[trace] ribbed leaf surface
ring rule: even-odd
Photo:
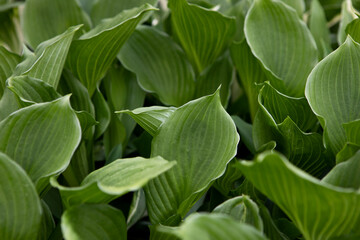
[[[43,213],[39,198],[34,185],[24,170],[15,162],[3,153],[0,153],[0,222],[0,236],[4,239],[36,239],[40,226],[41,217]]]
[[[11,76],[16,66],[21,60],[20,56],[11,52],[10,52],[2,46],[0,46],[0,100],[2,96],[5,88],[5,82],[7,78]]]
[[[329,239],[332,237],[348,234],[352,231],[359,232],[358,227],[360,223],[360,193],[358,192],[333,186],[322,182],[292,165],[286,158],[276,153],[267,152],[260,155],[252,162],[245,161],[241,162],[241,169],[244,174],[254,185],[258,189],[280,207],[295,224],[303,235],[305,239],[313,240],[322,239]]]

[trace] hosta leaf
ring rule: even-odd
[[[0,193],[1,191],[0,200],[0,217],[1,221],[0,228],[0,232],[1,238],[8,239],[36,239],[40,226],[41,219],[43,212],[39,198],[34,185],[23,169],[9,157],[2,153],[0,153]]]
[[[245,39],[239,43],[233,43],[230,48],[232,60],[235,66],[240,77],[240,81],[243,88],[247,97],[249,103],[249,107],[252,120],[253,120],[258,109],[258,96],[259,88],[256,84],[262,83],[267,80],[266,76],[260,62],[253,54]]]
[[[269,0],[256,0],[249,11],[245,21],[245,35],[248,43],[253,53],[260,61],[269,72],[268,76],[271,76],[271,83],[280,91],[290,96],[303,96],[306,80],[308,75],[317,62],[317,51],[316,44],[310,32],[305,25],[292,9],[281,2]]]
[[[121,47],[134,31],[136,27],[143,17],[145,13],[156,9],[147,4],[137,8],[135,8],[121,13],[112,18],[102,22],[90,31],[81,36],[79,39],[72,42],[68,58],[67,65],[75,75],[87,88],[90,94],[93,95],[98,83],[104,76],[106,72],[111,65]]]
[[[61,228],[65,240],[81,240],[85,239],[90,240],[101,240],[105,239],[112,240],[127,240],[127,232],[125,218],[122,212],[115,208],[105,204],[84,204],[73,207],[65,211],[61,218]]]
[[[305,239],[330,239],[331,237],[340,236],[349,233],[353,230],[358,233],[358,226],[360,223],[360,193],[323,183],[292,165],[287,159],[276,153],[267,152],[260,155],[252,162],[241,161],[241,169],[244,174],[254,185],[258,189],[280,207],[294,223],[301,232]],[[336,206],[342,206],[341,208]]]
[[[179,46],[168,35],[153,28],[147,27],[142,27],[137,29],[124,46],[120,52],[119,57],[122,63],[128,69],[136,74],[140,86],[147,91],[156,93],[161,101],[165,104],[170,105],[179,106],[187,102],[193,98],[195,87],[194,74],[191,65],[186,59],[185,55]]]
[[[214,214],[194,214],[188,217],[184,223],[178,228],[172,229],[173,234],[183,240],[193,240],[200,239],[204,240],[219,239],[238,240],[236,239],[251,240],[264,240],[267,238],[263,234],[251,226],[243,223],[240,223],[233,219],[232,217],[221,214]]]
[[[6,47],[10,50],[20,54],[22,50],[22,44],[23,44],[21,32],[19,28],[19,20],[18,11],[17,7],[22,3],[7,3],[7,4],[0,6],[0,20],[1,24],[0,33],[0,44]]]
[[[220,95],[222,104],[226,109],[230,96],[230,91],[231,85],[233,78],[233,68],[228,54],[226,54],[219,58],[208,68],[201,73],[197,79],[196,85],[195,98],[198,98],[207,95],[211,94],[216,91],[219,86],[221,85]]]
[[[279,0],[283,2],[294,9],[300,17],[301,18],[303,13],[305,9],[305,4],[304,0]]]
[[[62,33],[66,31],[69,27],[80,24],[84,24],[84,29],[88,30],[91,24],[88,16],[83,11],[76,0],[54,0],[50,1],[44,0],[26,0],[22,21],[22,27],[24,34],[24,36],[28,44],[34,49],[42,42]]]
[[[172,13],[171,17],[172,27],[175,34],[182,46],[187,56],[197,73],[201,73],[206,67],[210,65],[221,55],[225,48],[229,45],[235,34],[236,28],[235,23],[235,19],[227,17],[215,11],[209,10],[192,4],[188,4],[186,0],[169,0],[169,7]]]
[[[173,221],[177,221],[186,214],[209,186],[212,181],[220,176],[224,173],[227,163],[234,157],[239,139],[235,126],[231,118],[222,107],[219,95],[219,90],[215,94],[192,101],[175,110],[164,123],[160,126],[153,139],[152,143],[151,156],[155,156],[159,155],[165,158],[177,161],[177,165],[154,180],[151,180],[145,188],[148,212],[152,223],[170,223]]]
[[[41,228],[40,226],[41,231],[39,231],[38,240],[48,240],[51,234],[55,228],[55,223],[53,218],[52,213],[50,209],[47,204],[43,201],[41,201],[42,209],[43,209],[43,213],[41,221]]]
[[[252,201],[249,197],[244,195],[230,199],[224,202],[218,206],[213,210],[213,213],[219,213],[226,214],[232,217],[238,221],[244,223],[246,223],[255,227],[261,232],[263,231],[263,224],[262,220],[260,216],[259,209],[255,202]]]
[[[143,217],[146,212],[146,205],[145,194],[143,190],[141,189],[134,193],[133,199],[131,204],[127,220],[128,229],[129,228],[132,226],[139,220]]]
[[[52,186],[57,187],[60,191],[63,202],[67,207],[82,203],[106,203],[128,192],[137,190],[141,188],[151,179],[166,171],[174,166],[176,162],[169,162],[160,157],[156,157],[148,159],[138,157],[134,158],[117,160],[91,173],[82,181],[81,186],[72,188],[59,185],[54,178],[51,181]]]
[[[158,0],[137,0],[125,1],[103,0],[101,1],[95,1],[95,2],[92,7],[91,13],[90,15],[92,20],[95,25],[99,23],[102,19],[106,18],[110,18],[125,10],[135,8],[133,7],[138,7],[146,3],[156,6]]]
[[[354,40],[359,43],[360,43],[360,19],[358,18],[357,18],[347,25],[346,30],[346,34],[349,34],[352,38]]]
[[[62,34],[55,37],[42,43],[38,46],[33,54],[31,53],[27,55],[24,61],[17,66],[15,70],[14,75],[27,75],[31,77],[40,79],[52,86],[56,89],[59,81],[72,40],[75,33],[81,26],[75,26],[71,27]]]
[[[352,22],[354,19],[358,18],[355,13],[353,8],[352,5],[351,1],[345,0],[347,1],[343,1],[341,7],[341,19],[338,31],[337,39],[340,46],[342,44],[345,42],[347,36],[346,32],[346,28],[348,24]]]
[[[232,118],[238,130],[242,141],[253,155],[256,151],[255,148],[252,133],[253,132],[252,125],[246,122],[237,116],[232,116]]]
[[[0,122],[0,151],[2,151],[24,168],[34,182],[39,193],[41,193],[48,184],[48,178],[65,170],[70,161],[71,157],[80,141],[81,134],[81,130],[79,122],[74,112],[70,107],[69,96],[65,96],[53,102],[36,104],[19,110]]]
[[[360,152],[358,151],[355,155],[345,161],[338,164],[322,179],[322,181],[333,185],[345,188],[352,188],[356,190],[360,189],[360,175],[358,174],[360,170]]]
[[[15,77],[8,78],[8,88],[12,91],[19,97],[21,101],[28,105],[35,103],[49,102],[61,97],[52,86],[41,80],[27,76],[19,76]]]
[[[16,66],[21,60],[20,56],[11,52],[10,52],[2,46],[0,46],[0,100],[4,92],[6,79],[11,76]]]
[[[107,102],[102,94],[99,89],[96,89],[92,99],[95,109],[95,116],[96,120],[100,123],[96,125],[95,132],[95,139],[96,139],[102,135],[105,131],[110,123],[111,115],[110,109]]]
[[[360,63],[360,45],[355,42],[349,37],[344,44],[327,57],[314,68],[308,79],[306,87],[306,97],[314,113],[319,117],[321,125],[324,129],[324,140],[326,147],[330,149],[334,154],[338,153],[342,148],[346,141],[346,134],[342,124],[356,120],[360,118],[360,113],[356,110],[360,97],[360,93],[357,86],[360,86],[360,70],[358,67]]]
[[[327,21],[324,10],[319,1],[320,0],[312,0],[310,9],[310,13],[309,28],[316,42],[318,50],[319,50],[319,59],[321,59],[326,56],[331,52],[331,45],[330,32],[327,26]]]
[[[152,107],[137,108],[137,109],[131,111],[129,110],[118,111],[117,113],[125,113],[129,115],[145,130],[153,136],[156,134],[159,128],[173,113],[176,109],[177,108],[171,107],[152,106]]]

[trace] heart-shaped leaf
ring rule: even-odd
[[[7,156],[0,152],[0,192],[2,193],[0,196],[0,217],[1,221],[0,228],[0,234],[2,239],[37,239],[38,232],[40,229],[40,224],[43,212],[41,204],[34,185],[26,173],[20,166]]]

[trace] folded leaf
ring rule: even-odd
[[[243,173],[254,185],[258,189],[280,207],[294,223],[301,232],[305,239],[326,239],[347,234],[353,231],[358,234],[359,230],[358,227],[360,223],[360,192],[333,186],[322,182],[297,168],[293,165],[285,158],[277,153],[266,152],[260,155],[253,161],[242,161],[240,167]]]
[[[21,60],[20,56],[16,54],[9,51],[2,46],[0,46],[0,100],[4,92],[6,79],[11,76],[16,66]]]
[[[52,86],[56,89],[59,81],[72,40],[75,33],[79,30],[80,26],[75,26],[67,29],[64,33],[42,43],[37,47],[34,53],[30,53],[26,55],[25,60],[18,65],[14,71],[14,75],[27,75],[34,78],[40,79]]]
[[[18,3],[6,3],[0,6],[0,20],[1,24],[0,35],[0,44],[4,46],[15,53],[20,54],[22,50],[22,44],[23,44],[21,31],[19,28],[19,16],[17,13],[18,9],[16,8],[22,3],[16,2]]]
[[[105,131],[110,123],[111,115],[110,109],[107,102],[102,94],[99,89],[96,89],[93,96],[92,97],[92,101],[94,105],[95,109],[95,116],[96,120],[100,123],[96,125],[94,137],[95,137],[95,139],[99,138]]]
[[[124,46],[120,52],[119,57],[122,63],[128,69],[136,74],[140,86],[146,91],[156,93],[159,98],[164,104],[178,106],[182,105],[192,99],[194,94],[195,88],[194,73],[192,68],[181,48],[172,40],[170,36],[153,28],[147,27],[142,27],[137,29]]]
[[[356,110],[359,102],[360,94],[358,86],[360,86],[360,70],[358,67],[360,63],[360,45],[348,37],[345,43],[319,63],[314,69],[310,75],[307,82],[305,95],[314,113],[317,115],[324,130],[324,138],[325,146],[335,154],[339,152],[346,142],[346,134],[342,125],[360,118],[360,112]]]
[[[305,8],[305,4],[304,0],[279,0],[283,2],[294,9],[298,14],[301,19],[304,12]]]
[[[79,187],[68,187],[62,186],[52,177],[51,182],[52,186],[58,188],[62,197],[63,202],[66,207],[73,205],[84,203],[107,203],[114,199],[131,191],[137,190],[141,188],[151,179],[168,170],[174,166],[176,162],[169,162],[160,157],[156,157],[148,159],[137,157],[136,158],[122,159],[117,160],[101,168],[90,173],[83,181]]]
[[[0,122],[0,149],[25,169],[35,184],[39,194],[43,191],[48,184],[48,178],[64,171],[80,141],[81,135],[81,130],[79,122],[74,112],[70,106],[68,95],[52,102],[35,104],[19,110]]]
[[[179,227],[167,231],[171,232],[178,237],[183,240],[195,240],[200,239],[204,240],[219,239],[235,240],[239,239],[246,240],[263,240],[267,239],[263,234],[251,226],[246,224],[237,222],[232,218],[228,216],[221,214],[194,214],[188,217],[184,223]]]
[[[38,232],[40,229],[40,224],[43,212],[41,204],[34,185],[26,173],[20,166],[7,156],[0,152],[0,192],[2,193],[0,196],[0,217],[1,221],[0,228],[0,234],[2,239],[37,239]]]
[[[173,224],[186,215],[186,214],[210,185],[212,181],[219,177],[224,173],[227,163],[234,157],[239,139],[235,125],[230,117],[223,108],[221,104],[218,90],[215,94],[192,101],[175,110],[164,123],[160,126],[153,139],[152,143],[151,156],[160,156],[177,161],[177,165],[173,168],[153,180],[151,180],[145,188],[148,212],[152,223],[160,223]]]
[[[87,30],[91,27],[91,23],[89,18],[86,14],[80,7],[76,0],[54,0],[50,1],[44,0],[26,0],[22,21],[22,27],[26,41],[30,46],[34,49],[42,42],[62,33],[66,31],[69,27],[80,24],[84,24],[84,29]]]
[[[310,72],[317,62],[318,57],[316,44],[310,32],[307,28],[305,24],[297,15],[295,11],[279,1],[265,0],[256,0],[249,11],[245,21],[245,33],[246,39],[253,53],[268,71],[271,82],[278,90],[290,96],[298,97],[304,95],[304,90],[307,77]]]
[[[103,78],[116,56],[120,49],[133,32],[141,20],[147,12],[152,11],[156,9],[147,4],[146,5],[123,12],[110,19],[104,21],[88,32],[83,35],[77,40],[73,41],[71,45],[69,55],[67,61],[67,65],[79,80],[85,85],[89,92],[90,96],[92,96],[96,88],[99,81]]]
[[[354,19],[358,18],[355,13],[355,11],[353,8],[351,0],[349,1],[343,1],[341,7],[341,18],[337,36],[338,44],[340,45],[344,43],[347,37],[346,31],[347,25],[353,21]]]
[[[186,0],[169,0],[169,7],[172,13],[171,18],[172,28],[175,34],[182,46],[187,56],[197,73],[201,73],[204,69],[213,63],[223,52],[230,43],[235,35],[236,28],[235,23],[235,19],[227,17],[215,11],[209,10],[192,4],[188,4]]]
[[[350,35],[352,38],[354,40],[359,43],[360,43],[360,21],[359,17],[348,24],[345,31],[346,31],[346,34]]]
[[[83,239],[92,240],[101,240],[105,239],[112,240],[127,240],[127,232],[125,218],[122,212],[115,208],[105,204],[84,204],[73,207],[65,211],[61,218],[61,228],[65,240],[79,240]]]
[[[43,199],[41,202],[43,213],[41,221],[41,228],[40,226],[41,231],[39,231],[38,240],[48,240],[50,237],[55,228],[55,223],[53,218],[52,213],[50,209]]]

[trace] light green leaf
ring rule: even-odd
[[[142,27],[137,29],[127,42],[126,42],[119,55],[120,60],[125,67],[136,74],[140,86],[145,90],[149,92],[154,92],[164,104],[178,106],[182,105],[192,99],[194,94],[195,88],[194,73],[191,66],[182,50],[168,35],[153,28],[147,27]]]
[[[11,76],[16,66],[21,60],[20,56],[16,54],[9,51],[2,46],[0,46],[0,100],[3,95],[4,92],[6,79]]]
[[[19,110],[0,122],[0,149],[25,169],[35,184],[39,194],[45,189],[48,184],[48,178],[64,171],[80,141],[81,135],[81,130],[79,122],[74,112],[70,106],[68,95],[52,102],[35,104]]]
[[[359,145],[347,142],[338,154],[336,154],[336,163],[338,164],[342,162],[347,160],[353,156],[354,156],[357,151],[360,150],[360,146]]]
[[[316,44],[310,32],[304,23],[297,15],[295,11],[279,1],[265,0],[256,0],[249,11],[245,21],[245,35],[252,52],[259,60],[268,71],[268,75],[273,86],[285,94],[296,97],[303,96],[306,80],[310,72],[317,62],[318,57]]]
[[[360,151],[357,151],[354,156],[344,162],[342,162],[336,165],[322,180],[324,182],[337,186],[345,188],[352,188],[356,190],[360,189],[360,175],[358,174],[360,170]]]
[[[359,43],[360,43],[360,21],[359,17],[348,24],[345,30],[347,35],[348,33],[352,38],[354,40]]]
[[[301,232],[305,239],[310,239],[314,240],[321,239],[330,239],[331,237],[340,236],[349,233],[353,230],[355,233],[359,231],[358,227],[360,223],[360,193],[346,189],[333,186],[322,182],[292,165],[287,159],[276,153],[267,152],[260,155],[253,161],[241,161],[241,169],[244,174],[254,185],[259,190],[280,207],[294,223]]]
[[[26,42],[34,49],[42,42],[58,35],[66,31],[70,27],[75,25],[84,24],[84,29],[89,30],[91,23],[89,18],[86,14],[80,7],[77,0],[54,0],[50,1],[44,0],[26,0],[25,6],[21,22],[22,28]]]
[[[321,59],[328,55],[332,50],[331,45],[330,32],[327,26],[327,21],[324,10],[319,1],[320,0],[312,0],[311,2],[310,13],[309,28],[316,42],[318,50],[319,50],[319,59]]]
[[[339,44],[340,45],[344,43],[347,37],[346,30],[347,25],[353,21],[354,19],[358,18],[355,13],[353,8],[351,0],[345,0],[342,2],[341,9],[341,19],[337,35],[337,39]]]
[[[317,115],[324,130],[324,140],[325,146],[335,154],[339,152],[346,142],[346,134],[342,125],[360,118],[360,112],[356,110],[360,97],[360,92],[358,86],[360,87],[360,70],[358,66],[360,65],[360,45],[348,37],[345,43],[319,63],[314,69],[310,75],[307,82],[305,95],[314,113]]]
[[[196,202],[204,193],[210,185],[212,181],[220,177],[224,172],[227,164],[235,155],[239,137],[236,131],[236,127],[231,118],[220,104],[219,89],[216,93],[190,102],[175,110],[156,132],[152,142],[151,156],[161,156],[178,162],[176,166],[153,180],[151,180],[145,188],[148,212],[152,223],[163,223],[170,224],[182,219]]]
[[[102,22],[90,31],[81,36],[79,39],[72,42],[68,58],[67,65],[79,80],[85,85],[89,92],[90,96],[92,96],[96,88],[98,83],[103,77],[115,58],[120,49],[133,32],[141,20],[147,12],[152,11],[156,9],[147,4],[141,7],[126,11],[123,12],[110,19],[108,19]]]
[[[305,4],[304,0],[279,0],[281,1],[287,5],[291,7],[295,10],[296,10],[296,11],[300,18],[302,18],[302,16],[305,10]]]
[[[117,160],[99,169],[92,172],[84,179],[79,187],[65,187],[58,184],[54,177],[51,181],[52,186],[59,189],[62,197],[63,202],[66,207],[73,205],[84,203],[107,203],[114,199],[131,191],[137,190],[141,188],[151,179],[166,171],[174,166],[176,162],[169,162],[160,157],[156,157],[148,159],[137,157],[136,158],[122,159]]]
[[[222,194],[227,197],[233,196],[236,189],[236,185],[237,181],[241,179],[243,176],[241,172],[237,166],[239,164],[237,159],[235,157],[233,160],[228,163],[226,170],[222,176],[214,181],[213,187],[214,187]]]
[[[4,93],[0,101],[0,121],[4,119],[9,115],[19,109],[18,99],[17,97],[10,89],[6,88],[4,89]]]
[[[195,240],[199,239],[206,240],[219,239],[236,240],[240,239],[245,240],[263,240],[267,239],[263,234],[251,226],[243,223],[239,223],[231,217],[226,215],[213,213],[214,214],[194,214],[188,217],[184,223],[178,228],[171,229],[174,235],[178,237],[183,240]]]
[[[23,76],[12,77],[7,80],[8,88],[16,94],[22,102],[24,102],[23,106],[32,105],[30,104],[36,103],[49,102],[61,97],[52,86],[41,80],[27,76]]]
[[[125,218],[122,212],[115,208],[105,204],[85,204],[73,207],[65,211],[61,218],[61,228],[65,240],[102,240],[106,239],[111,240],[127,240],[127,234]]]
[[[90,16],[94,24],[95,25],[99,23],[102,19],[106,18],[110,18],[125,10],[131,9],[135,7],[138,7],[146,3],[151,4],[149,5],[156,6],[158,1],[159,0],[133,0],[129,1],[107,0],[103,0],[101,1],[95,1],[92,7]]]
[[[173,113],[176,109],[177,108],[172,107],[152,106],[150,107],[138,108],[134,110],[130,111],[131,110],[124,110],[116,112],[117,113],[125,113],[129,115],[145,130],[153,136],[156,134],[159,128]]]
[[[0,236],[4,239],[36,239],[38,232],[40,229],[40,224],[43,212],[39,198],[34,185],[23,169],[16,163],[6,155],[0,152],[0,193],[1,191],[0,200],[0,217],[1,221],[0,228]]]
[[[79,30],[80,26],[74,26],[67,29],[64,33],[42,43],[36,48],[35,52],[27,55],[24,61],[19,64],[14,71],[14,75],[27,75],[34,78],[40,79],[52,86],[56,89],[59,81],[72,40],[75,33]]]
[[[129,228],[132,226],[143,217],[146,213],[146,205],[145,194],[143,190],[141,189],[134,193],[132,202],[131,203],[129,212],[127,220],[128,229]]]
[[[230,48],[231,57],[233,62],[240,77],[239,79],[247,97],[249,104],[250,114],[253,121],[256,113],[258,109],[258,100],[259,86],[256,85],[267,80],[267,78],[265,74],[262,66],[258,59],[254,56],[245,39],[239,43],[233,43]]]
[[[227,17],[215,11],[205,9],[196,5],[188,4],[186,0],[169,0],[169,7],[172,13],[171,18],[172,28],[175,34],[182,46],[187,56],[197,73],[201,73],[204,69],[213,63],[223,52],[230,43],[235,35],[236,27],[234,18]]]
[[[263,224],[262,220],[260,216],[259,209],[256,203],[247,196],[243,195],[244,196],[239,196],[228,200],[224,202],[218,206],[213,210],[213,213],[219,213],[226,214],[232,217],[236,220],[242,223],[246,223],[253,226],[261,232],[263,232]]]

